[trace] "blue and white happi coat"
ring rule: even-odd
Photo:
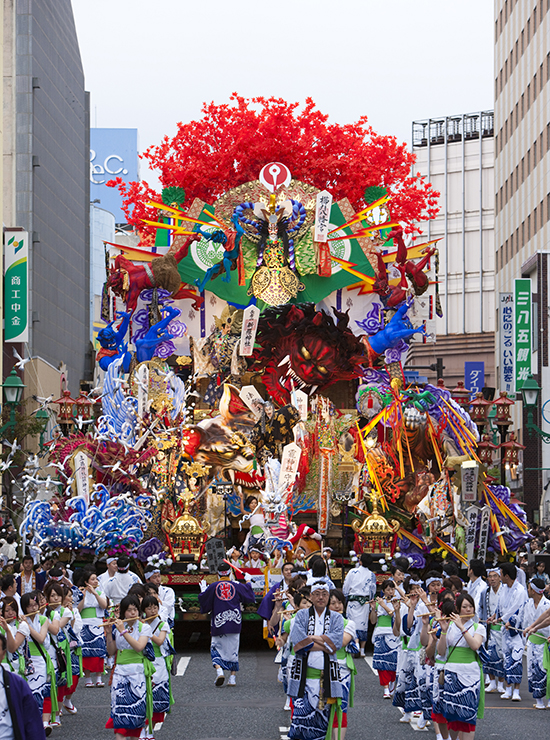
[[[374,648],[373,659],[373,668],[377,670],[392,671],[396,672],[397,668],[399,649],[401,642],[401,638],[394,635],[392,626],[379,626],[377,625],[374,630],[372,640]],[[386,611],[382,606],[377,605],[377,618],[389,616]]]
[[[375,597],[376,591],[376,576],[370,569],[362,566],[359,566],[350,570],[345,579],[342,590],[348,601],[346,613],[346,617],[355,623],[357,633],[357,637],[360,642],[366,641],[368,636],[370,607],[369,602]]]
[[[420,634],[422,627],[422,620],[420,614],[427,610],[421,601],[416,608],[412,628],[408,628],[408,608],[404,606],[401,607],[400,613],[402,648],[399,653],[397,668],[396,684],[393,699],[393,705],[404,709],[405,713],[417,711],[423,711],[426,703],[425,698],[426,687],[425,682],[425,668],[420,661]]]
[[[516,580],[511,587],[502,584],[499,594],[497,614],[503,624],[502,635],[502,644],[505,678],[509,685],[521,683],[523,672],[522,660],[525,642],[521,629],[523,620],[523,611],[528,598],[526,589]],[[503,628],[507,623],[511,626],[507,629]]]
[[[290,669],[288,684],[288,694],[293,698],[294,708],[291,726],[287,736],[292,740],[325,740],[331,715],[331,705],[327,703],[320,709],[319,704],[321,679],[307,677],[308,668],[324,671],[323,693],[325,698],[330,696],[340,704],[344,693],[336,654],[327,656],[323,651],[311,651],[312,643],[300,648],[300,644],[307,640],[308,636],[324,634],[332,640],[337,651],[343,646],[344,622],[343,616],[326,608],[319,616],[313,608],[298,611],[293,621],[289,638],[297,650]]]
[[[467,641],[456,624],[450,623],[447,634],[447,647],[445,669],[445,680],[443,688],[438,699],[438,703],[448,722],[457,721],[475,725],[477,718],[481,694],[483,676],[480,659],[470,663],[459,663],[453,662],[453,648],[469,648]],[[485,641],[486,631],[484,626],[470,619],[464,625],[463,629],[468,631],[471,636],[481,635]]]
[[[117,662],[112,676],[111,695],[111,715],[114,729],[138,729],[144,727],[146,723],[146,702],[147,686],[143,663],[120,664]],[[151,636],[151,629],[149,625],[141,622],[135,622],[129,632],[130,636],[137,640],[144,635]],[[114,628],[113,629],[117,650],[133,650],[125,638]]]
[[[547,689],[547,671],[544,665],[544,653],[548,648],[542,643],[538,644],[529,639],[527,640],[527,668],[528,684],[529,690],[535,699],[540,699],[546,697]],[[523,629],[527,628],[546,611],[550,608],[550,600],[542,596],[536,608],[533,599],[529,599],[524,609],[523,620]],[[536,630],[536,634],[542,638],[547,639],[550,635],[550,626]]]
[[[499,584],[499,588],[496,593],[490,587],[486,590],[480,604],[480,621],[485,624],[488,632],[488,639],[486,645],[480,649],[479,654],[482,661],[484,672],[499,679],[503,679],[505,675],[502,645],[502,624],[486,624],[488,619],[497,613],[499,595],[503,586]]]

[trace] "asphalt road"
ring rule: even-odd
[[[280,740],[285,737],[290,721],[290,713],[283,711],[284,695],[276,679],[277,667],[273,662],[274,651],[268,651],[256,638],[248,639],[244,634],[241,644],[241,664],[236,687],[215,688],[214,683],[215,674],[209,659],[209,637],[202,631],[189,634],[185,640],[180,641],[180,654],[184,656],[179,665],[183,675],[173,678],[173,692],[176,703],[161,730],[155,733],[156,740]],[[357,667],[355,707],[349,711],[349,726],[346,740],[405,740],[418,731],[412,726],[399,723],[400,711],[382,699],[378,681],[366,660],[357,660]],[[525,678],[521,689],[522,703],[502,702],[498,695],[486,695],[485,719],[478,721],[476,740],[543,738],[548,736],[550,710],[536,711],[528,691]],[[54,740],[113,740],[113,731],[103,728],[109,716],[109,688],[89,689],[79,686],[74,699],[79,714],[62,718],[62,727],[55,729],[50,737]],[[427,737],[436,738],[432,727],[425,730]]]

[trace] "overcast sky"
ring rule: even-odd
[[[333,123],[352,123],[364,114],[378,133],[391,134],[410,145],[412,120],[493,109],[493,0],[285,0],[239,3],[228,0],[155,0],[72,0],[87,88],[91,93],[92,126],[138,128],[141,151],[176,131],[176,123],[197,119],[204,101],[225,102],[234,90],[243,96],[272,95],[301,103],[309,95]],[[142,164],[142,177],[148,178]]]

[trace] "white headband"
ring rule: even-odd
[[[442,578],[440,577],[431,577],[426,580],[426,587],[429,587],[430,584],[434,582],[442,582]],[[422,582],[416,582],[411,580],[410,583],[415,583],[415,585]]]
[[[498,568],[488,568],[486,572],[487,572],[487,575],[491,573],[498,573],[500,576],[500,569]]]
[[[534,591],[538,594],[543,594],[544,592],[544,588],[540,588],[535,585],[532,580],[529,583],[529,584],[533,590]]]
[[[117,560],[117,558],[115,557],[110,557],[106,559],[106,564],[108,565],[113,562],[116,562]]]
[[[415,580],[411,578],[409,581],[409,585],[422,585],[422,581],[420,580]]]
[[[327,583],[323,581],[318,581],[311,586],[311,593],[312,593],[317,590],[324,590],[329,591],[329,587]]]
[[[149,569],[145,571],[145,576],[148,577],[149,577],[156,574],[160,574],[160,572],[161,572],[159,568],[154,568],[156,569]]]

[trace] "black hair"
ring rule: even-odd
[[[159,602],[156,596],[148,594],[144,597],[141,603],[141,609],[144,613],[147,607],[151,606],[155,606],[159,607]]]
[[[16,615],[19,615],[19,606],[17,602],[14,598],[10,597],[6,597],[3,601],[1,611],[2,615],[5,619],[5,611],[8,606],[11,606],[15,611]]]
[[[391,579],[387,578],[389,579],[386,579],[381,583],[380,588],[381,592],[385,591],[386,588],[391,587],[395,588],[395,582]]]
[[[473,606],[475,612],[475,602],[472,596],[468,593],[464,591],[458,595],[456,599],[455,606],[455,610],[459,615],[463,603],[466,601]]]
[[[453,560],[446,560],[443,566],[443,571],[449,576],[455,575],[458,576],[459,570],[457,563]]]
[[[304,599],[309,599],[310,593],[310,586],[304,586],[299,589],[294,596],[294,602],[296,607],[300,607],[300,605]]]
[[[51,568],[48,574],[50,578],[50,579],[63,577],[63,572],[62,570],[59,566],[55,565],[52,569]]]
[[[159,589],[157,584],[147,582],[144,586],[147,592],[153,591],[155,594],[159,594]]]
[[[119,611],[120,619],[124,619],[127,610],[132,604],[140,611],[140,604],[138,600],[135,596],[129,594],[121,600],[119,607]]]
[[[7,544],[12,544],[17,541],[15,540],[17,539],[15,534],[13,533],[11,533],[7,535],[6,540]]]
[[[440,609],[442,616],[449,616],[456,612],[456,607],[455,603],[453,599],[447,599],[441,602]]]
[[[486,570],[485,565],[483,560],[479,559],[471,559],[468,567],[472,570],[473,574],[477,577],[486,576]]]
[[[15,582],[15,576],[12,574],[7,575],[3,576],[0,582],[0,587],[3,593],[4,592],[9,588],[12,587],[14,582]]]
[[[531,583],[539,589],[544,589],[546,585],[543,579],[535,577],[531,579],[530,583]]]
[[[77,569],[73,575],[73,582],[75,586],[79,587],[85,584],[88,577],[86,571],[83,569]]]
[[[38,606],[37,591],[33,591],[25,594],[21,598],[21,612],[25,615],[29,606],[30,601],[37,601]]]
[[[145,586],[139,583],[135,583],[129,590],[127,595],[132,596],[139,597],[140,600],[144,598],[147,594]]]
[[[130,560],[127,556],[123,555],[117,558],[117,563],[119,570],[123,570],[124,571],[128,568],[130,564]]]
[[[334,597],[344,605],[345,608],[346,602],[346,598],[342,590],[337,588],[334,589],[330,590],[329,595],[329,601],[333,597]]]
[[[364,567],[368,568],[371,566],[372,562],[372,558],[370,554],[366,553],[362,553],[360,559],[361,565]]]
[[[0,642],[1,648],[3,652],[6,652],[7,648],[7,641],[6,636],[2,633],[0,633]]]
[[[446,601],[451,601],[454,605],[454,595],[451,589],[445,589],[440,591],[438,595],[438,604],[440,608],[442,604]]]
[[[292,562],[287,561],[286,563],[285,561],[281,567],[281,571],[283,571],[285,567],[290,565],[292,568],[291,574],[292,573],[294,572],[294,567],[295,567]]]
[[[252,501],[255,500],[259,503],[258,495],[254,495],[252,494],[248,496],[245,501],[245,508],[249,508]]]
[[[409,569],[410,565],[408,558],[402,556],[395,559],[390,567],[390,571],[395,574],[395,570],[399,570],[403,572],[403,573],[407,573]]]
[[[512,563],[508,562],[503,562],[500,566],[503,575],[508,576],[514,581],[516,580],[517,576],[517,570],[516,566]]]
[[[431,570],[426,574],[425,579],[426,580],[430,578],[434,578],[440,581],[442,581],[442,576],[440,572],[433,570]]]
[[[23,554],[21,561],[22,563],[26,561],[27,560],[31,560],[33,563],[34,565],[34,560],[33,556],[29,554],[25,554],[24,556]]]
[[[62,585],[55,581],[49,581],[46,585],[44,589],[44,596],[49,602],[52,591],[55,591],[63,600],[64,594]]]
[[[312,578],[321,578],[325,577],[327,572],[326,563],[322,558],[314,559],[313,565],[310,560],[310,565],[312,573]]]

